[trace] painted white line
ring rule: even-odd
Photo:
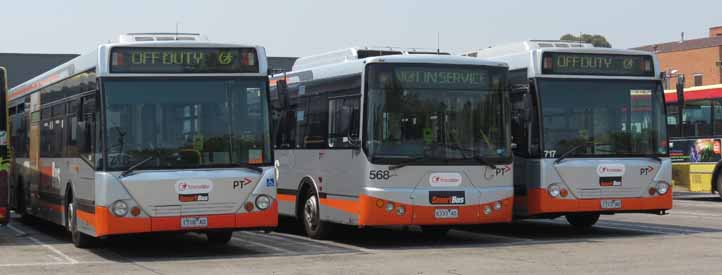
[[[592,227],[594,228],[601,228],[613,230],[619,230],[634,231],[653,234],[664,234],[668,235],[671,233],[669,232],[654,230],[644,229],[627,227],[611,226],[597,224]]]
[[[602,221],[601,224],[607,224],[607,226],[612,226],[616,228],[626,229],[629,228],[638,228],[655,230],[659,230],[668,234],[672,233],[679,234],[693,234],[704,233],[708,231],[689,229],[681,228],[673,225],[657,224],[648,224],[644,225],[638,224],[626,224],[625,222],[615,221]]]
[[[677,214],[683,215],[686,216],[702,217],[717,218],[722,218],[722,215],[716,214],[711,214],[696,212],[687,211],[683,211],[673,210],[675,211],[670,211],[670,215]],[[675,216],[678,218],[684,216]]]
[[[474,235],[479,237],[483,239],[491,239],[509,243],[522,243],[535,242],[535,239],[517,237],[513,237],[494,234],[486,233],[471,231],[455,229],[450,232],[450,233],[455,231],[457,235],[461,233],[465,234]]]
[[[240,238],[241,237],[234,237],[231,239],[235,240],[253,245],[262,247],[276,251],[288,254],[293,254],[294,252],[293,251],[282,248],[269,245],[258,242],[248,240]]]
[[[305,240],[305,242],[298,239],[293,239],[289,238],[276,234],[257,233],[251,232],[243,232],[247,234],[252,234],[258,237],[265,238],[269,238],[285,242],[293,243],[293,244],[301,246],[313,247],[314,248],[326,250],[333,249],[333,247],[329,247],[329,244],[321,243],[314,240]],[[344,246],[340,248],[345,248]],[[336,246],[339,247],[341,246]]]
[[[327,245],[331,245],[349,249],[363,252],[368,253],[374,253],[379,250],[370,249],[347,244],[329,241],[323,240],[316,240],[312,239],[291,234],[275,232],[271,232],[272,235],[277,235],[298,240],[314,242]]]
[[[22,263],[4,264],[0,264],[0,268],[9,267],[28,267],[53,266],[66,265],[87,264],[106,264],[109,262],[97,261],[89,261],[87,262],[70,263],[68,262],[59,262],[37,263]]]
[[[31,236],[27,236],[26,238],[27,238],[38,245],[39,245],[51,251],[59,256],[63,259],[69,264],[76,264],[79,262],[78,261],[70,257],[52,246],[48,244],[44,243],[37,239]],[[12,225],[8,225],[8,229],[9,228],[17,233],[22,235],[26,235],[27,233],[17,228]]]

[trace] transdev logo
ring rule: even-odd
[[[187,180],[180,180],[176,182],[175,187],[177,193],[182,195],[203,194],[207,194],[211,192],[213,188],[213,182],[207,179],[189,179]]]
[[[439,186],[437,187],[446,186],[458,186],[462,183],[463,179],[460,173],[432,173],[429,178],[429,182],[431,186]]]
[[[600,177],[620,177],[624,175],[625,171],[625,165],[621,164],[600,164],[597,168],[597,172]]]

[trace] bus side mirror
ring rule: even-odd
[[[277,81],[277,93],[279,101],[280,104],[279,104],[282,109],[287,109],[289,105],[289,100],[288,87],[285,79]]]
[[[524,108],[523,107],[520,113],[521,119],[524,121],[530,121],[532,113],[531,112],[532,108],[531,97],[530,97],[529,93],[525,93],[522,95],[522,99]]]

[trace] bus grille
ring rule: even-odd
[[[153,206],[152,208],[153,216],[170,216],[193,215],[223,214],[232,213],[238,209],[238,205],[234,203],[204,203],[200,204],[176,205]]]
[[[627,188],[582,188],[578,189],[580,198],[584,199],[603,198],[616,198],[641,197],[641,188],[637,187],[629,187]]]

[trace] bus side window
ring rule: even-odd
[[[67,123],[66,138],[66,153],[68,157],[79,157],[79,150],[78,146],[79,134],[78,132],[79,128],[79,122],[78,115],[80,108],[80,99],[75,99],[68,103],[68,110],[66,122]]]
[[[82,98],[81,109],[81,115],[79,125],[79,148],[80,156],[90,162],[92,164],[97,162],[94,156],[96,145],[96,134],[97,128],[96,113],[97,103],[95,95],[91,95]]]
[[[343,148],[354,147],[359,137],[360,103],[360,96],[353,96],[351,97],[338,98],[329,100],[328,107],[329,105],[328,134],[328,145],[332,148]]]

